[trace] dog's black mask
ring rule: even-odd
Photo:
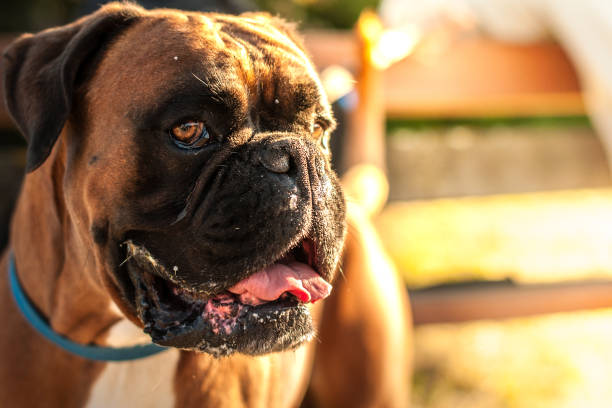
[[[125,282],[126,297],[134,300],[138,314],[156,343],[184,348],[195,348],[215,354],[228,354],[235,351],[257,354],[295,347],[312,336],[313,330],[308,308],[290,295],[256,306],[241,304],[237,297],[224,305],[231,309],[224,318],[231,320],[221,331],[205,310],[210,302],[215,303],[219,294],[229,295],[227,289],[249,276],[287,257],[308,264],[328,282],[332,281],[340,254],[344,233],[344,204],[336,176],[330,171],[328,159],[318,144],[300,134],[278,133],[259,133],[246,143],[231,149],[222,148],[222,143],[203,150],[198,158],[193,157],[195,171],[180,172],[179,178],[168,169],[165,178],[159,173],[147,180],[141,178],[132,193],[134,202],[156,203],[131,216],[151,229],[127,231],[125,246],[126,265],[132,284]],[[142,152],[140,164],[143,174],[151,174],[149,160],[150,152]]]

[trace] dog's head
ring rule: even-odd
[[[238,17],[167,10],[147,11],[135,6],[115,3],[70,25],[19,38],[4,54],[6,105],[28,141],[27,170],[33,172],[47,160],[60,135],[61,152],[51,156],[62,165],[61,189],[71,226],[81,231],[81,242],[98,260],[98,270],[82,272],[94,274],[127,317],[140,324],[156,343],[222,355],[236,352],[259,354],[295,347],[312,336],[313,329],[307,303],[327,296],[340,256],[345,232],[343,195],[329,162],[328,137],[335,124],[317,75],[290,27],[280,20],[260,13]]]

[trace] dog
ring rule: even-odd
[[[256,13],[234,16],[163,9],[147,11],[134,4],[111,3],[71,24],[20,37],[5,50],[2,62],[6,106],[28,143],[25,181],[13,215],[9,246],[2,258],[2,269],[13,278],[0,280],[0,305],[5,323],[0,338],[0,404],[15,407],[183,407],[406,406],[408,402],[409,364],[408,303],[370,224],[355,204],[345,204],[339,180],[330,167],[329,137],[335,121],[316,73],[293,26],[277,17]],[[124,350],[152,342],[161,347],[148,357],[120,362],[99,361],[58,346],[20,310],[19,289],[53,334],[75,345],[105,350]]]

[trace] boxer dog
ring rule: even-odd
[[[368,223],[353,206],[346,207],[337,177],[330,168],[328,141],[335,122],[314,69],[290,24],[264,14],[233,16],[165,10],[147,11],[135,5],[112,3],[70,25],[21,36],[4,53],[2,64],[6,106],[28,142],[26,176],[11,226],[11,241],[1,263],[5,273],[14,262],[18,283],[53,332],[76,344],[121,348],[152,341],[168,349],[142,359],[120,362],[101,362],[68,352],[41,335],[18,309],[6,278],[2,278],[0,302],[4,324],[0,336],[0,405],[8,407],[294,407],[303,403],[318,406],[406,406],[408,382],[406,298],[394,278]]]

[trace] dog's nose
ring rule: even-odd
[[[279,149],[266,149],[260,153],[259,160],[262,165],[267,169],[272,172],[277,173],[287,173],[290,169],[290,158],[289,154]]]

